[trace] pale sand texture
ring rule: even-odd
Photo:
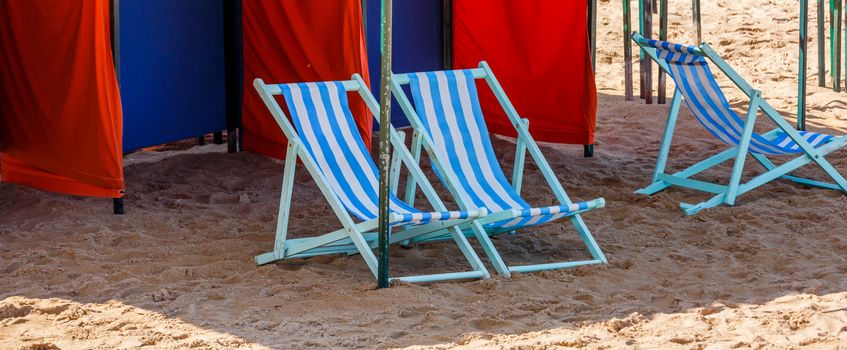
[[[0,349],[225,348],[383,348],[404,347],[533,349],[537,348],[744,349],[847,349],[847,198],[841,193],[777,182],[741,197],[737,207],[711,209],[693,217],[682,217],[677,202],[704,200],[703,194],[674,189],[649,198],[631,193],[649,181],[667,106],[623,101],[620,1],[600,1],[598,74],[599,102],[597,157],[582,159],[580,146],[544,146],[546,156],[574,199],[606,198],[608,207],[584,216],[611,264],[493,279],[483,281],[400,286],[374,291],[375,282],[359,256],[320,257],[255,267],[251,257],[272,248],[282,163],[250,153],[226,154],[213,146],[164,156],[155,153],[132,155],[127,169],[127,215],[111,216],[108,200],[70,198],[6,184],[0,185]],[[704,38],[789,118],[796,114],[797,1],[703,1]],[[587,258],[587,253],[568,224],[556,223],[495,241],[510,262]],[[465,269],[455,247],[444,243],[392,249],[393,273],[404,274]],[[309,176],[300,170],[291,225],[294,237],[334,230],[338,224],[319,216],[330,211]],[[812,74],[809,99],[810,129],[838,134],[847,132],[843,95],[818,87]],[[674,171],[714,153],[722,147],[684,110],[676,143]],[[671,2],[671,39],[690,41],[689,1],[675,0]],[[552,203],[553,198],[533,166],[522,190],[534,204]],[[494,142],[507,171],[513,158],[513,143],[499,139]],[[836,168],[847,172],[847,150],[830,156]],[[815,30],[810,30],[810,72],[816,71]],[[703,180],[727,178],[727,167],[706,173]],[[734,93],[732,103],[744,110],[747,102]],[[801,174],[819,175],[815,169]]]

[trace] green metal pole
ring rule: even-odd
[[[630,0],[622,0],[623,8],[623,29],[624,33],[623,37],[624,43],[624,69],[625,91],[625,100],[629,101],[633,100],[633,78],[632,65],[631,18],[631,11]]]
[[[818,71],[818,84],[821,88],[825,86],[826,65],[825,54],[825,21],[824,0],[817,0],[817,27]]]
[[[379,211],[378,234],[378,288],[385,288],[389,286],[388,246],[390,230],[389,211],[389,173],[391,149],[390,136],[390,118],[392,58],[392,0],[382,0],[381,5],[381,60],[380,81],[379,150]]]
[[[659,40],[667,41],[668,15],[668,5],[667,0],[659,0]],[[666,104],[666,78],[663,70],[659,69],[658,72],[658,91],[657,104]]]
[[[841,88],[841,83],[840,79],[841,73],[841,28],[842,6],[842,0],[835,0],[834,23],[834,35],[831,39],[834,45],[834,51],[833,68],[834,72],[833,79],[833,83],[834,91],[840,92]]]
[[[835,44],[834,40],[835,36],[834,32],[835,28],[835,0],[829,0],[829,27],[830,49],[830,75],[833,82],[833,86],[834,88],[835,74]]]
[[[639,65],[640,81],[639,86],[640,94],[640,98],[644,99],[646,94],[645,93],[645,70],[644,63],[646,54],[644,50],[639,46]],[[638,0],[638,18],[639,34],[644,35],[644,2],[650,0]]]
[[[805,127],[806,82],[806,60],[807,48],[808,4],[808,0],[800,0],[800,19],[799,42],[799,56],[798,89],[798,101],[797,124],[797,128],[804,131]]]
[[[692,0],[692,14],[694,27],[695,31],[696,41],[698,44],[702,43],[701,18],[701,9],[699,0]],[[806,1],[802,0],[800,1]]]
[[[643,68],[642,73],[644,85],[644,97],[647,104],[653,104],[652,85],[652,70],[653,64],[652,60],[645,56],[643,58]],[[653,11],[652,6],[652,0],[644,0],[644,9],[643,20],[644,28],[643,26],[644,37],[652,39],[653,38],[652,29],[653,25],[652,18]]]
[[[593,70],[596,72],[596,29],[597,7],[597,0],[588,0],[588,14],[587,12],[588,20],[588,29],[591,55],[592,65]]]

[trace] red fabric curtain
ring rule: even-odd
[[[0,180],[18,183],[45,190],[85,196],[120,197],[124,187],[122,164],[122,119],[119,93],[111,54],[109,19],[109,0],[56,1],[5,0],[0,3],[0,109]]]
[[[361,0],[296,1],[286,0],[251,0],[242,2],[244,70],[244,90],[242,116],[244,149],[279,158],[284,157],[286,140],[281,130],[253,87],[252,82],[255,78],[261,78],[267,83],[285,83],[332,80],[349,80],[352,74],[359,72],[368,83],[367,58],[362,23]],[[350,98],[351,108],[361,133],[366,137],[365,141],[369,146],[373,119],[360,98]],[[280,96],[277,100],[286,112],[284,101]]]
[[[453,0],[454,46],[453,60],[454,68],[475,68],[482,59],[488,62],[498,80],[521,116],[530,120],[530,130],[535,140],[560,143],[593,144],[596,115],[596,90],[588,46],[586,19],[587,5],[586,1],[540,0],[502,1],[478,0]],[[515,137],[515,132],[496,99],[484,82],[478,83],[481,103],[490,130],[495,133]]]

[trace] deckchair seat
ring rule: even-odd
[[[714,76],[706,59],[697,47],[654,40],[646,40],[645,45],[655,49],[657,58],[667,63],[670,77],[676,82],[678,91],[681,93],[686,104],[701,125],[717,138],[730,146],[737,147],[741,140],[744,127],[744,121],[729,104]],[[776,137],[770,138],[754,132],[750,141],[749,152],[755,154],[778,155],[787,155],[803,153],[803,149],[782,131]],[[836,139],[830,135],[799,130],[800,135],[816,149]]]
[[[283,84],[278,85],[291,111],[291,117],[303,145],[313,158],[317,161],[318,169],[330,185],[330,189],[352,215],[363,221],[378,219],[378,194],[379,172],[365,145],[356,125],[349,107],[346,92],[342,82],[332,82]],[[408,205],[390,193],[390,224],[399,226],[418,225],[436,221],[471,219],[486,215],[487,210],[430,212],[423,212]]]
[[[524,200],[507,179],[496,158],[485,121],[479,103],[472,70],[455,70],[408,74],[410,87],[415,104],[415,108],[427,134],[433,141],[433,147],[437,157],[450,171],[437,174],[446,183],[454,184],[455,191],[468,208],[486,208],[492,213],[511,211],[515,216],[504,220],[485,224],[485,228],[514,229],[539,225],[573,215],[578,212],[603,207],[602,199],[586,202],[544,207],[534,207]]]

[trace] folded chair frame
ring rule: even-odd
[[[504,261],[489,237],[503,232],[515,232],[511,229],[503,230],[485,230],[484,225],[518,217],[520,212],[517,208],[493,213],[481,218],[462,225],[466,235],[476,237],[496,271],[501,275],[508,276],[513,272],[528,272],[557,269],[596,264],[607,264],[607,259],[591,234],[580,214],[606,205],[602,198],[590,202],[589,208],[575,211],[568,218],[592,256],[590,260],[571,261],[515,266],[508,266]],[[527,151],[539,168],[545,180],[560,203],[567,205],[573,204],[557,177],[529,132],[527,119],[521,119],[491,70],[487,63],[482,61],[477,69],[471,69],[474,79],[484,79],[492,90],[514,127],[518,135],[515,162],[510,186],[520,193],[526,155]],[[411,153],[416,164],[420,163],[421,147],[427,151],[436,170],[443,174],[451,170],[437,158],[433,140],[425,133],[422,121],[401,86],[410,84],[409,74],[395,74],[392,78],[392,92],[413,127],[413,134],[411,142]],[[457,194],[456,184],[443,181],[461,209],[466,210],[472,206],[464,201]],[[407,204],[413,204],[417,181],[412,177],[406,184],[405,197]],[[431,241],[442,240],[446,238],[443,234],[436,233],[415,238],[411,241]]]
[[[329,254],[360,254],[375,277],[377,276],[377,260],[372,250],[377,246],[378,219],[356,223],[335,194],[313,159],[303,145],[299,135],[273,97],[282,94],[280,87],[274,84],[266,84],[260,79],[254,79],[254,86],[288,140],[277,223],[273,251],[255,256],[255,262],[259,265],[267,264],[281,259],[298,258]],[[320,236],[293,239],[287,238],[295,171],[298,158],[313,178],[343,227],[335,231]],[[406,282],[428,282],[461,279],[487,278],[491,276],[458,226],[486,214],[484,210],[468,211],[468,217],[464,219],[434,221],[421,225],[398,228],[390,236],[390,243],[397,243],[435,232],[446,234],[455,241],[471,267],[470,271],[399,277],[390,278]],[[403,143],[400,135],[393,127],[390,132],[394,154],[401,163],[407,166],[410,175],[420,186],[425,196],[437,212],[447,210]],[[368,89],[360,75],[354,74],[351,80],[341,82],[346,92],[357,91],[375,117],[379,115],[379,105]],[[400,222],[400,214],[392,213],[389,222]]]
[[[683,187],[716,194],[712,198],[697,204],[679,203],[685,215],[692,215],[702,210],[724,204],[732,206],[736,203],[737,197],[776,179],[781,178],[805,185],[847,192],[847,180],[826,160],[824,156],[847,145],[847,137],[841,136],[828,143],[816,148],[808,142],[771,106],[761,96],[761,92],[752,88],[747,82],[706,43],[702,43],[696,50],[695,54],[705,57],[716,65],[750,100],[739,145],[726,150],[673,174],[665,174],[666,164],[683,97],[678,86],[675,90],[667,120],[651,185],[635,192],[640,194],[651,195],[673,186]],[[748,152],[759,110],[776,124],[776,128],[761,136],[770,139],[776,137],[780,132],[784,133],[802,149],[802,155],[776,166],[765,154]],[[730,160],[734,160],[729,180],[727,185],[716,184],[692,179],[692,176]],[[793,171],[810,163],[816,163],[835,183],[831,183],[789,175]],[[655,49],[648,44],[649,40],[634,32],[632,39],[666,72],[670,73],[666,62],[658,57]],[[767,171],[745,182],[741,182],[746,159],[748,154]]]

